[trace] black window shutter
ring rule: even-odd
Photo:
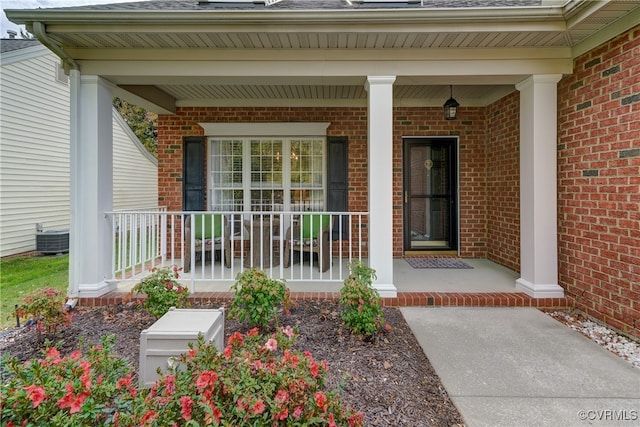
[[[183,210],[188,211],[201,211],[205,210],[205,185],[204,162],[204,152],[205,142],[204,137],[184,137],[183,160]]]
[[[330,212],[348,212],[348,137],[344,136],[336,136],[332,137],[328,137],[327,144],[327,210]],[[332,235],[332,240],[337,240],[341,239],[345,240],[349,239],[348,216],[343,215],[341,221],[337,216],[334,220]],[[342,224],[342,230],[339,229]]]

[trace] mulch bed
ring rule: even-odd
[[[329,389],[340,389],[344,402],[364,413],[366,426],[463,426],[463,421],[458,411],[451,401],[439,378],[406,323],[398,308],[384,307],[385,318],[393,330],[368,341],[352,335],[342,327],[337,303],[331,302],[305,301],[298,304],[289,315],[280,319],[282,325],[297,326],[300,332],[298,343],[299,349],[310,351],[316,360],[327,360],[329,368],[326,382]],[[86,349],[89,343],[98,343],[105,334],[117,334],[115,353],[129,360],[135,372],[138,368],[140,331],[152,325],[155,319],[133,302],[108,308],[73,310],[74,321],[61,333],[46,337],[53,342],[61,342],[58,347],[62,354],[69,354],[76,349]],[[40,356],[41,346],[35,331],[24,331],[3,332],[0,338],[0,350],[3,355],[10,354],[22,360]],[[247,327],[231,319],[225,319],[225,336],[236,331],[247,332]],[[222,305],[213,303],[197,308],[217,308]]]

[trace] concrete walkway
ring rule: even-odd
[[[431,308],[408,307],[400,309],[468,426],[506,426],[510,427],[527,426],[640,426],[640,370],[547,315],[533,308]]]

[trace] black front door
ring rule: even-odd
[[[453,251],[458,249],[457,189],[457,140],[453,138],[405,138],[404,143],[404,193],[404,251]]]
[[[205,142],[203,137],[184,137],[183,162],[183,211],[201,211],[205,210],[205,198],[204,145]]]

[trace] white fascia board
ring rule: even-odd
[[[334,33],[339,32],[362,33],[429,33],[452,32],[464,33],[475,32],[519,32],[536,31],[540,32],[563,31],[567,30],[565,20],[550,18],[538,20],[520,19],[516,17],[490,20],[445,19],[431,20],[414,20],[373,23],[362,20],[356,20],[352,22],[305,22],[304,18],[292,17],[286,22],[266,22],[259,24],[252,22],[219,22],[215,23],[194,21],[186,23],[172,22],[163,23],[144,22],[128,24],[123,22],[113,23],[97,23],[89,27],[80,23],[56,24],[47,27],[48,33],[61,35],[77,33],[95,34],[106,33],[119,34],[123,33],[164,34],[200,34],[237,33],[241,34],[254,32],[267,33]]]

